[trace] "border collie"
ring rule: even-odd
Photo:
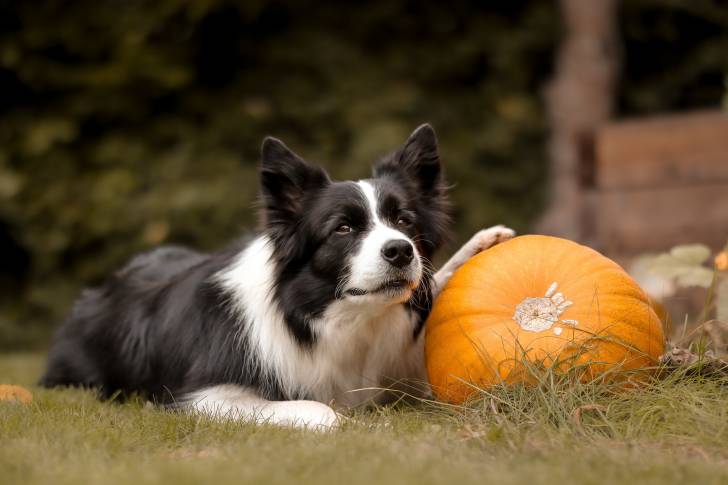
[[[160,404],[218,416],[287,425],[329,428],[340,420],[330,405],[346,407],[386,400],[392,393],[381,392],[409,380],[423,383],[417,392],[427,393],[423,351],[423,325],[435,296],[457,268],[478,252],[513,236],[514,232],[500,225],[477,233],[436,274],[429,261],[446,236],[448,220],[446,187],[433,128],[426,124],[416,129],[401,148],[374,164],[372,178],[358,181],[332,181],[324,170],[301,159],[275,137],[263,140],[260,168],[261,230],[256,236],[217,253],[203,254],[180,247],[163,247],[136,257],[100,287],[84,291],[54,338],[42,386],[72,385],[97,388],[105,398],[137,392]]]

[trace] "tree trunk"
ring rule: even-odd
[[[619,40],[616,22],[617,0],[560,0],[565,34],[557,56],[555,76],[546,88],[546,103],[552,129],[549,147],[550,168],[548,208],[537,225],[537,231],[586,242],[592,237],[590,201],[594,182],[594,134],[599,125],[609,119],[613,111],[619,64]]]

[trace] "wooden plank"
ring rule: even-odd
[[[602,249],[608,254],[637,254],[645,252],[665,250],[677,244],[692,243],[706,243],[716,250],[724,245],[728,236],[728,184],[707,184],[693,186],[621,191],[609,191],[596,194],[595,219],[597,238]]]
[[[598,188],[640,188],[683,185],[693,183],[714,183],[720,181],[728,181],[728,115],[719,111],[702,111],[687,114],[653,117],[642,120],[625,121],[606,125],[597,132],[596,143],[596,184]]]

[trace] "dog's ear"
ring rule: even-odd
[[[392,172],[404,172],[409,178],[417,183],[420,190],[427,194],[438,192],[442,183],[442,172],[438,150],[437,138],[434,130],[430,124],[423,124],[418,127],[409,137],[403,146],[391,156],[375,165],[374,170],[374,176],[378,177]]]
[[[376,163],[373,171],[374,177],[390,177],[406,188],[416,202],[419,230],[422,236],[417,248],[429,259],[445,239],[450,218],[450,206],[447,196],[447,189],[438,151],[437,138],[433,129],[429,124],[423,124],[414,131],[400,149]]]
[[[301,214],[303,199],[306,193],[322,188],[330,182],[327,174],[323,169],[309,164],[293,152],[281,141],[272,137],[266,137],[262,143],[260,171],[261,196],[264,213],[264,223],[269,225],[281,223],[288,224]]]

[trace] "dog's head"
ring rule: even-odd
[[[356,181],[332,181],[322,168],[309,164],[276,139],[266,137],[262,147],[261,182],[263,228],[272,240],[279,270],[278,287],[279,296],[292,302],[297,312],[309,319],[319,315],[332,300],[373,303],[401,303],[410,300],[429,277],[429,259],[443,241],[448,220],[445,183],[438,153],[436,136],[431,126],[423,125],[414,131],[401,148],[374,164],[372,178]]]

